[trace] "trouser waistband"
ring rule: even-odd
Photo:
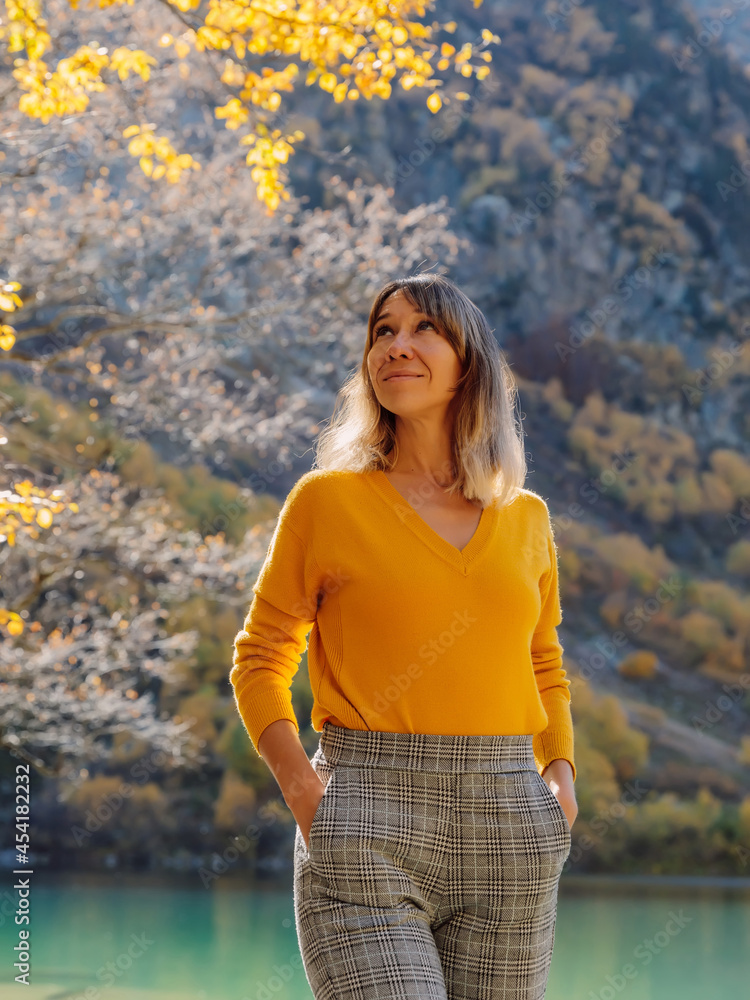
[[[340,727],[325,721],[322,728],[317,755],[322,755],[334,765],[448,772],[537,770],[533,753],[533,734],[502,735],[498,734],[456,735],[391,732],[376,730],[357,730]]]

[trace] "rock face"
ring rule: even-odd
[[[485,194],[475,198],[470,204],[465,213],[464,222],[468,230],[479,242],[496,247],[501,243],[505,234],[510,228],[506,229],[512,214],[512,207],[506,198],[500,195]]]
[[[487,80],[446,79],[444,107],[435,116],[425,107],[426,92],[395,86],[391,99],[337,103],[316,87],[285,94],[285,106],[308,136],[289,161],[290,187],[311,209],[274,228],[250,218],[231,165],[215,218],[184,214],[172,194],[153,205],[130,188],[137,209],[149,208],[149,229],[135,235],[102,227],[95,247],[93,220],[78,266],[84,298],[95,284],[97,301],[122,314],[134,308],[178,324],[197,288],[196,304],[220,331],[200,357],[253,420],[204,419],[198,398],[198,429],[188,391],[175,402],[175,420],[163,420],[167,391],[152,407],[139,398],[137,378],[116,416],[120,426],[134,410],[144,435],[175,434],[164,460],[188,464],[201,454],[217,473],[231,476],[239,453],[250,449],[250,463],[265,462],[267,453],[291,449],[287,474],[273,478],[280,498],[309,458],[307,450],[349,370],[360,363],[367,308],[377,286],[391,276],[440,263],[486,313],[502,345],[544,339],[549,333],[576,353],[565,359],[550,348],[518,372],[529,379],[558,379],[574,401],[593,380],[583,372],[586,356],[649,388],[654,375],[623,348],[634,343],[678,348],[687,368],[706,369],[715,351],[746,343],[750,329],[750,76],[734,53],[747,39],[748,15],[737,7],[712,33],[714,15],[702,0],[692,10],[676,0],[558,5],[514,1],[473,8],[463,0],[446,0],[439,16],[458,21],[454,44],[476,41],[485,26],[500,36]],[[746,447],[748,427],[740,381],[748,375],[747,355],[739,353],[719,392],[705,391],[697,402],[651,393],[653,409],[667,422],[686,422],[700,441]],[[178,124],[207,156],[231,163],[234,139],[208,112],[198,84],[164,96]],[[20,233],[15,242],[18,265],[39,276],[39,304],[54,271],[46,253],[36,264]],[[80,150],[57,174],[61,189],[84,169],[94,149]],[[122,201],[126,171],[113,158],[107,169],[112,199]],[[60,307],[47,292],[29,326],[51,323]],[[65,344],[76,343],[102,320],[74,320]],[[73,277],[64,303],[78,304]],[[61,203],[59,211],[75,219],[79,209]],[[208,188],[202,192],[206,205],[219,195]],[[642,406],[634,392],[622,405]],[[227,333],[221,321],[234,317]]]
[[[745,339],[750,311],[746,296],[750,222],[750,79],[734,53],[746,43],[749,17],[738,9],[713,36],[705,4],[697,0],[694,11],[675,2],[620,4],[568,5],[568,14],[550,14],[545,3],[484,6],[471,14],[456,0],[445,5],[445,14],[459,21],[458,42],[473,39],[485,24],[503,39],[492,55],[493,93],[457,103],[432,116],[421,93],[397,90],[389,103],[372,102],[364,113],[320,105],[326,123],[345,123],[355,171],[371,183],[383,178],[384,164],[395,204],[401,211],[449,194],[455,232],[472,240],[472,250],[460,255],[453,273],[500,327],[530,332],[560,316],[572,329],[592,311],[599,319],[598,332],[613,343],[636,339],[656,343],[678,342],[694,364],[706,359],[706,349],[721,340]]]

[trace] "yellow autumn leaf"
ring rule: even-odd
[[[0,349],[8,351],[11,350],[16,340],[13,329],[6,325],[0,326]]]
[[[39,525],[44,528],[48,528],[53,522],[53,518],[52,514],[48,508],[42,508],[38,510],[36,520]]]
[[[263,129],[264,113],[281,111],[283,91],[291,91],[306,66],[306,86],[316,82],[338,102],[390,98],[398,82],[404,90],[427,88],[427,107],[434,113],[443,106],[435,73],[454,69],[481,79],[489,73],[464,64],[473,59],[473,45],[464,43],[459,54],[450,42],[435,43],[435,32],[456,33],[457,21],[424,23],[408,20],[413,11],[422,13],[422,3],[401,5],[370,2],[360,5],[307,2],[291,5],[271,0],[234,2],[221,0],[167,0],[176,11],[188,16],[180,38],[165,30],[155,36],[160,48],[174,47],[179,80],[189,83],[201,53],[222,53],[222,82],[238,95],[215,114],[234,130],[251,123],[255,134],[266,138],[253,144],[247,158],[260,201],[272,209],[290,197],[277,168],[292,152],[287,142],[278,141],[281,133]],[[90,93],[106,90],[118,82],[101,79],[102,70],[109,67],[121,81],[135,73],[148,82],[156,62],[146,51],[124,47],[112,50],[98,42],[79,46],[69,57],[45,64],[40,57],[53,44],[41,12],[42,0],[4,0],[10,16],[9,28],[0,23],[0,35],[9,37],[9,51],[23,53],[24,58],[15,60],[13,74],[23,92],[17,107],[28,116],[46,123],[53,116],[79,115],[88,109]],[[200,170],[202,166],[153,133],[157,125],[130,125],[122,132],[130,152],[147,176],[176,184],[186,169]],[[267,55],[292,57],[281,71],[261,64],[255,72],[240,64],[247,57],[253,67]],[[134,0],[92,0],[100,9],[134,4]],[[479,25],[483,46],[500,42],[498,36]],[[6,307],[15,300],[0,283],[1,301]],[[10,332],[0,330],[0,344],[11,343]],[[477,52],[475,61],[491,62],[491,54]],[[68,0],[69,7],[76,11],[81,0]],[[463,90],[457,100],[469,99]],[[476,9],[484,1],[473,0]]]
[[[383,41],[387,41],[390,39],[393,29],[391,22],[385,19],[381,19],[375,22],[374,29],[376,33]]]

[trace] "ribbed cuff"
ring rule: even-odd
[[[291,702],[291,695],[288,689],[280,692],[276,687],[260,693],[256,687],[249,696],[235,695],[235,699],[239,713],[258,756],[261,756],[258,747],[259,740],[265,728],[272,723],[281,719],[287,719],[293,723],[298,733],[299,727]]]
[[[576,769],[574,759],[574,742],[572,737],[562,733],[554,733],[545,731],[534,736],[533,743],[533,749],[535,761],[540,774],[551,761],[559,758],[568,760],[572,767],[574,784],[576,779]]]

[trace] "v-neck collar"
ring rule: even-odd
[[[367,474],[367,479],[374,489],[393,510],[395,515],[440,556],[466,575],[474,562],[487,545],[495,523],[496,506],[492,504],[483,508],[478,525],[472,537],[462,550],[447,541],[433,529],[425,521],[390,481],[382,469],[374,469]]]

